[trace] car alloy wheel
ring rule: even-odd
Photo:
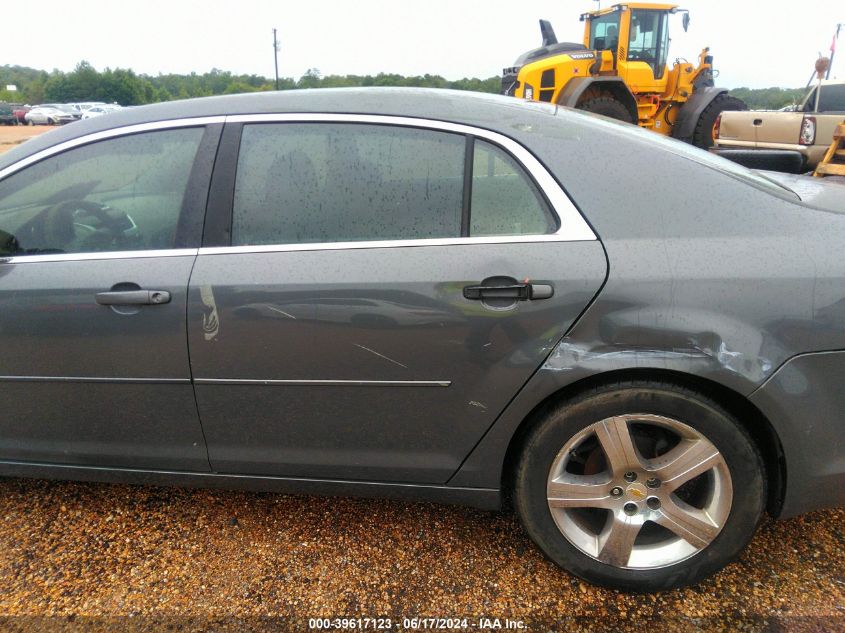
[[[513,503],[528,534],[554,562],[590,582],[628,591],[654,591],[694,584],[732,561],[751,540],[763,511],[766,497],[765,468],[758,448],[738,419],[707,394],[663,381],[630,380],[596,387],[539,412],[524,436],[513,476]]]
[[[730,472],[720,452],[705,438],[690,426],[668,417],[646,414],[631,414],[611,417],[590,425],[564,445],[554,460],[548,476],[547,497],[552,517],[563,535],[578,549],[598,561],[629,569],[647,569],[663,567],[683,561],[709,545],[718,534],[729,515],[733,493]]]

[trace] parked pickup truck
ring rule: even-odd
[[[727,111],[722,113],[714,128],[714,145],[711,151],[749,167],[793,173],[802,173],[814,168],[831,144],[835,127],[845,121],[845,81],[825,81],[811,90],[802,103],[793,111]]]

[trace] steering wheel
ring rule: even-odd
[[[642,61],[651,64],[654,62],[654,57],[647,51],[632,51],[629,55],[629,59],[633,61]]]
[[[40,213],[24,225],[18,233],[24,245],[32,245],[36,247],[32,252],[66,252],[70,246],[72,251],[103,250],[120,246],[133,235],[132,230],[137,227],[130,217],[103,204],[79,199],[73,199],[58,203]],[[97,223],[91,223],[87,218],[93,218]]]
[[[112,225],[114,221],[112,217],[108,214],[109,207],[105,205],[91,201],[80,199],[73,199],[60,202],[48,209],[46,213],[57,216],[69,214],[74,221],[80,210],[94,216],[104,225]]]

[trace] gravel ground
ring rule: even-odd
[[[170,630],[307,630],[309,617],[390,616],[396,631],[406,616],[469,617],[469,629],[484,630],[482,617],[518,620],[529,630],[641,629],[643,622],[661,618],[659,630],[845,631],[845,510],[824,511],[781,522],[765,521],[745,556],[718,575],[693,588],[656,595],[626,595],[590,586],[549,563],[524,535],[514,515],[432,504],[338,498],[315,498],[253,493],[4,479],[0,485],[0,627],[9,630],[148,630],[164,628]]]
[[[0,125],[0,154],[11,149],[18,144],[28,139],[57,128],[50,126],[16,126],[18,125],[8,126]]]

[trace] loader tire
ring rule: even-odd
[[[628,123],[634,123],[630,113],[626,107],[620,102],[610,97],[597,97],[585,101],[577,106],[578,109],[601,115]]]
[[[713,99],[711,103],[703,110],[698,120],[693,134],[692,143],[695,146],[707,150],[714,144],[713,132],[716,121],[719,115],[725,111],[739,111],[748,110],[747,105],[741,100],[724,93],[722,93]]]

